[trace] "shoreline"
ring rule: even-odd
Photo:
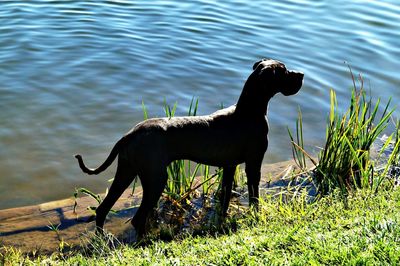
[[[80,248],[84,243],[83,236],[88,232],[94,232],[94,221],[87,222],[93,214],[87,207],[98,203],[92,198],[87,196],[75,199],[77,203],[75,214],[74,212],[75,198],[70,198],[47,202],[40,204],[6,209],[0,210],[0,246],[13,247],[18,249],[25,253],[28,253],[36,250],[43,254],[52,253],[58,250],[61,240],[74,248]],[[136,213],[137,207],[131,208],[140,204],[142,191],[141,187],[137,187],[132,195],[132,188],[128,188],[113,207],[116,210],[127,209],[114,214],[110,214],[105,226],[105,229],[119,238],[126,236],[129,231],[133,230],[129,222],[125,222]],[[263,164],[261,171],[260,189],[267,188],[271,186],[277,185],[281,178],[289,171],[297,168],[294,161],[291,160],[272,164]]]

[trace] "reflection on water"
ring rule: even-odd
[[[270,105],[269,121],[271,125],[270,146],[265,159],[269,162],[289,159],[291,155],[286,126],[293,127],[299,105],[303,113],[306,139],[311,148],[323,144],[324,123],[328,108],[329,88],[336,88],[340,102],[347,103],[351,82],[345,61],[362,73],[374,96],[386,99],[392,96],[395,103],[399,101],[399,74],[400,5],[395,1],[303,1],[289,0],[272,3],[265,1],[219,1],[215,4],[204,1],[97,1],[14,1],[2,1],[0,12],[0,183],[0,208],[29,204],[71,196],[74,187],[86,186],[100,193],[113,175],[113,169],[98,177],[83,176],[72,155],[79,152],[83,154],[89,165],[97,165],[105,158],[114,142],[133,125],[142,119],[141,102],[145,102],[152,116],[161,116],[164,99],[171,104],[178,102],[178,114],[185,114],[192,96],[199,98],[199,114],[205,114],[217,110],[222,102],[225,106],[235,103],[254,62],[262,57],[276,58],[284,62],[291,68],[305,71],[305,82],[302,91],[294,97],[277,96]]]

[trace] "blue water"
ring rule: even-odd
[[[178,114],[185,115],[192,97],[199,98],[199,114],[206,114],[217,110],[222,104],[227,106],[235,103],[254,62],[263,57],[279,59],[290,68],[303,71],[305,75],[304,87],[298,95],[290,97],[278,96],[271,102],[269,110],[270,132],[270,147],[265,158],[266,163],[289,159],[291,154],[286,127],[294,128],[298,107],[303,111],[305,138],[310,151],[316,152],[323,143],[325,121],[329,104],[329,88],[336,89],[341,107],[347,105],[351,80],[346,62],[352,66],[354,73],[362,73],[366,86],[375,98],[380,96],[385,102],[390,96],[396,104],[400,99],[400,3],[394,0],[378,1],[344,1],[340,0],[298,1],[194,1],[90,1],[2,0],[0,7],[0,209],[69,197],[76,187],[85,186],[96,192],[103,192],[114,172],[114,167],[98,177],[82,175],[73,157],[75,153],[82,153],[88,164],[94,166],[103,161],[115,141],[132,126],[143,118],[141,104],[143,100],[151,116],[162,116],[164,100],[171,105],[178,101]]]

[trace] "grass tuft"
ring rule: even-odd
[[[389,122],[394,109],[390,109],[390,100],[386,105],[382,114],[378,117],[378,113],[380,102],[379,98],[374,105],[371,99],[367,100],[361,77],[360,78],[360,88],[353,86],[350,104],[344,115],[337,114],[337,102],[335,92],[331,89],[331,109],[327,126],[325,147],[321,152],[319,156],[319,161],[314,174],[319,193],[326,195],[338,187],[343,195],[347,195],[352,191],[356,189],[367,188],[377,190],[381,182],[381,176],[377,175],[374,168],[374,163],[371,159],[370,153],[372,145],[385,129]]]
[[[374,160],[371,157],[371,149],[373,144],[386,128],[394,111],[390,106],[391,100],[383,107],[383,111],[379,116],[380,98],[374,104],[371,98],[367,99],[361,76],[358,77],[359,84],[358,88],[355,78],[351,72],[353,83],[352,94],[350,104],[344,114],[340,114],[338,110],[338,105],[335,92],[331,89],[330,94],[330,111],[327,122],[325,145],[318,157],[318,162],[315,162],[311,156],[304,150],[304,145],[302,129],[302,117],[300,111],[296,126],[296,140],[289,129],[289,136],[292,142],[293,157],[300,168],[306,169],[305,158],[308,157],[315,164],[315,169],[310,174],[317,189],[318,195],[326,195],[337,189],[341,192],[342,197],[346,198],[350,194],[359,189],[368,189],[371,191],[376,192],[382,187],[383,181],[387,179],[388,173],[394,164],[399,162],[400,141],[399,137],[400,127],[398,122],[396,132],[388,137],[381,150],[381,154],[395,138],[394,148],[383,171],[377,171]]]

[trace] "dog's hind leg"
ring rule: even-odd
[[[106,196],[99,206],[97,207],[96,212],[96,227],[97,231],[103,228],[106,217],[110,210],[118,199],[127,188],[133,180],[135,178],[136,174],[131,167],[126,161],[119,159],[116,174],[111,186]]]
[[[228,166],[230,167],[225,167],[223,168],[222,187],[220,197],[221,210],[221,214],[224,218],[227,214],[228,209],[231,196],[232,188],[233,181],[236,168],[236,166]]]
[[[131,223],[135,229],[139,237],[143,236],[146,232],[146,225],[148,217],[151,212],[156,205],[166,185],[168,177],[166,170],[166,166],[160,167],[155,168],[155,165],[154,168],[140,175],[140,179],[142,184],[143,190],[143,196],[142,201],[138,210],[135,215],[131,221]]]

